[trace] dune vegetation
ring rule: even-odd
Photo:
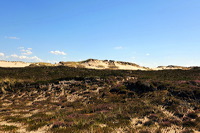
[[[173,70],[151,71],[107,70],[96,70],[92,69],[76,68],[61,66],[54,67],[48,66],[40,67],[10,68],[0,68],[0,132],[29,132],[76,133],[108,133],[112,132],[129,133],[164,133],[168,132],[187,133],[200,132],[200,70]]]

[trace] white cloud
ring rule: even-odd
[[[9,57],[19,58],[18,57],[18,55],[14,54]]]
[[[122,46],[118,46],[113,48],[116,50],[120,50],[124,48]]]
[[[19,40],[21,38],[15,37],[9,37],[5,36],[6,39],[12,39]]]
[[[14,54],[9,56],[12,58],[24,60],[37,61],[42,61],[42,59],[38,58],[40,57],[34,56],[30,57],[26,56],[21,56]]]
[[[30,56],[32,53],[32,48],[28,48],[20,47],[18,48],[21,52],[19,54],[5,55],[4,53],[0,53],[0,57],[6,58],[6,59],[10,60],[14,60],[18,61],[18,60],[22,61],[31,62],[39,62],[43,61],[43,60],[36,56]]]
[[[50,51],[51,54],[60,55],[67,55],[65,52],[56,50],[57,51]]]
[[[149,56],[151,54],[147,53],[146,56]]]
[[[5,54],[4,53],[0,53],[0,56],[3,56],[4,58]]]
[[[28,57],[29,59],[37,61],[42,61],[42,59],[38,58],[40,57],[34,56],[32,57]]]
[[[18,49],[24,49],[24,47],[18,47]]]
[[[21,54],[26,55],[31,55],[32,53],[32,51],[28,50],[20,50],[24,53]]]
[[[29,48],[25,49],[24,47],[20,47],[18,48],[22,50],[19,51],[23,52],[20,54],[25,55],[31,55],[32,53],[31,49],[32,51],[32,48]]]

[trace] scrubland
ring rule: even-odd
[[[114,70],[97,70],[59,66],[57,67],[36,67],[14,68],[0,68],[0,132],[20,132],[31,132],[70,133],[108,133],[112,132],[125,133],[166,133],[170,132],[183,133],[192,133],[200,132],[200,70],[174,70],[152,71],[136,71]]]

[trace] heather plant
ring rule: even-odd
[[[1,125],[0,125],[0,131],[10,132],[14,132],[19,128],[15,126]]]
[[[106,133],[121,131],[127,132],[158,132],[170,128],[178,127],[182,128],[189,128],[198,131],[200,126],[199,113],[200,106],[199,105],[199,70],[184,71],[180,70],[167,71],[130,71],[108,70],[90,70],[82,68],[77,69],[66,67],[31,67],[29,68],[16,68],[12,69],[8,68],[0,68],[1,78],[6,77],[9,79],[18,79],[14,82],[8,81],[0,83],[0,85],[5,87],[6,93],[0,93],[0,119],[10,124],[19,124],[23,126],[7,127],[0,125],[4,131],[17,132],[19,128],[25,127],[26,132],[35,131],[40,131],[40,129],[46,128],[46,131],[58,133],[71,132],[83,133],[87,132]],[[129,80],[129,77],[137,77],[137,79]],[[156,131],[157,126],[159,126],[158,130]]]

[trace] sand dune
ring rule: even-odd
[[[140,66],[134,63],[118,61],[110,60],[102,60],[92,59],[88,59],[88,60],[77,62],[60,62],[56,64],[54,64],[42,62],[29,63],[20,61],[0,61],[0,67],[4,67],[17,68],[31,66],[31,67],[42,66],[65,66],[79,68],[97,69],[104,69],[121,70],[158,70],[173,70],[177,69],[188,70],[193,69],[193,67],[187,67],[168,65],[170,66],[159,66],[156,68],[151,68]]]
[[[30,65],[32,63],[27,63],[19,61],[0,61],[0,67],[13,67],[11,68],[16,67],[25,67]]]

